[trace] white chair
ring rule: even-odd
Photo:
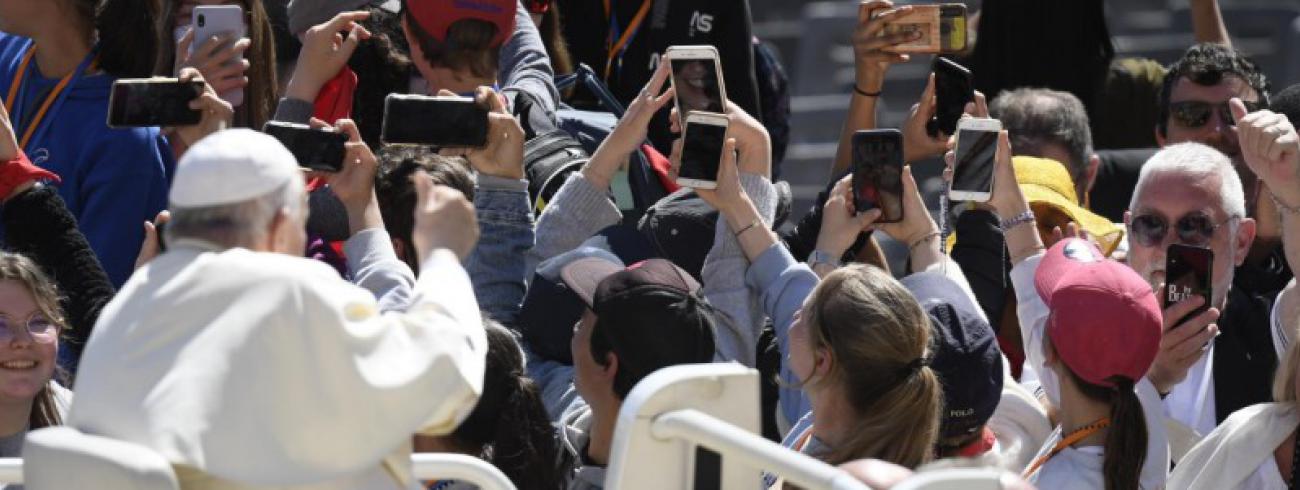
[[[102,490],[179,490],[179,484],[171,465],[157,452],[136,444],[85,434],[73,428],[64,426],[41,429],[29,433],[24,444],[23,479],[28,490],[62,490],[78,488],[94,488]]]

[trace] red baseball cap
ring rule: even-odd
[[[1155,358],[1162,333],[1162,313],[1151,286],[1129,267],[1106,258],[1096,246],[1089,241],[1071,238],[1060,241],[1047,251],[1035,274],[1035,288],[1051,311],[1047,327],[1047,333],[1061,360],[1084,381],[1098,386],[1116,387],[1110,377],[1121,376],[1135,382],[1145,376]]]
[[[497,33],[492,41],[491,46],[501,46],[514,32],[517,0],[406,0],[405,5],[409,18],[428,34],[439,40],[445,39],[450,26],[457,21],[465,19],[475,19],[485,21],[497,26]]]

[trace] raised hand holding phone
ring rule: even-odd
[[[470,162],[473,168],[479,173],[503,178],[520,180],[524,178],[524,132],[518,121],[506,109],[504,101],[496,91],[489,87],[479,87],[475,94],[475,103],[488,109],[487,142],[482,148],[448,148],[447,153],[462,153]]]
[[[704,112],[689,113],[686,119],[677,169],[676,184],[697,189],[712,189],[717,187],[716,177],[719,173],[719,165],[723,157],[726,141],[736,141],[728,138],[728,128],[730,121],[728,116]]]
[[[859,4],[858,19],[852,37],[856,70],[856,80],[858,89],[873,93],[881,91],[886,73],[890,65],[909,61],[910,55],[896,52],[891,49],[903,43],[921,38],[921,32],[904,32],[886,33],[882,32],[890,22],[911,12],[914,6],[905,5],[894,8],[893,2],[886,0],[872,0]]]
[[[694,45],[692,46],[671,46],[665,51],[664,59],[672,70],[671,85],[675,91],[676,107],[680,113],[687,114],[697,111],[720,113],[726,110],[727,100],[719,55],[715,47],[707,45]]]
[[[935,78],[935,99],[936,107],[933,118],[927,127],[928,133],[933,137],[952,135],[967,106],[974,98],[973,77],[970,71],[964,67],[946,58],[936,57],[932,66],[932,72]]]
[[[673,99],[675,92],[672,87],[660,94],[660,92],[672,71],[669,63],[660,63],[650,80],[637,97],[632,100],[624,114],[615,127],[600,145],[582,171],[585,178],[594,186],[600,189],[608,188],[613,177],[623,163],[646,139],[649,122],[657,112]]]
[[[245,37],[247,32],[243,8],[238,5],[197,5],[192,10],[191,32],[182,41],[184,50],[178,49],[177,56],[180,66],[197,68],[217,89],[218,94],[234,106],[242,105],[244,98],[244,88],[248,83],[246,73],[250,65],[243,55],[252,42]]]
[[[179,81],[183,83],[202,84],[202,91],[198,97],[191,100],[188,104],[188,108],[200,113],[198,124],[171,127],[166,130],[177,136],[186,149],[210,134],[226,129],[230,124],[234,115],[234,110],[231,103],[221,98],[213,87],[207,83],[197,69],[191,68],[186,68],[181,70]]]

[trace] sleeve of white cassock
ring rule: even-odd
[[[311,419],[312,430],[332,432],[332,440],[351,441],[348,448],[317,448],[313,450],[340,451],[339,458],[382,456],[417,432],[443,434],[451,432],[471,411],[481,391],[487,345],[471,283],[456,256],[448,251],[438,251],[426,259],[415,287],[412,305],[405,313],[379,313],[372,295],[368,291],[341,282],[307,288],[302,299],[306,315],[311,318],[310,353],[319,357],[314,364],[321,366],[317,376],[292,389],[312,391],[307,398],[322,402],[300,416]]]

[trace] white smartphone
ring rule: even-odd
[[[685,118],[689,113],[699,111],[718,113],[724,113],[726,97],[723,75],[717,48],[707,45],[692,45],[690,46],[671,46],[665,51],[664,59],[671,63],[672,74],[670,80],[676,92],[675,99],[680,117]]]
[[[998,139],[1002,126],[1000,120],[988,118],[966,118],[959,121],[956,132],[956,144],[954,168],[949,190],[949,198],[954,201],[968,201],[985,202],[989,200],[994,182],[994,169],[997,156]]]
[[[715,189],[729,123],[727,116],[722,114],[705,112],[691,112],[686,117],[683,132],[683,143],[681,153],[681,163],[676,181],[681,186],[700,189]]]
[[[238,5],[200,5],[193,8],[191,25],[195,33],[194,40],[190,47],[190,56],[207,40],[217,36],[224,35],[229,36],[230,40],[220,48],[224,50],[235,42],[247,36],[247,28],[242,7]],[[241,106],[244,98],[244,92],[242,88],[219,94],[219,96],[236,107]]]

